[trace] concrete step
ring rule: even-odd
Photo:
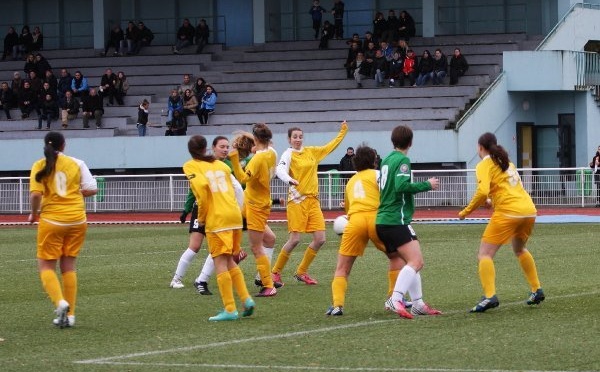
[[[12,131],[30,130],[37,129],[38,123],[37,116],[34,111],[30,117],[26,119],[10,120],[0,120],[0,130],[7,132]],[[131,121],[131,117],[111,117],[103,116],[102,121],[102,126],[109,128],[125,128],[127,124]],[[83,129],[83,122],[80,113],[76,119],[69,121],[69,128],[76,128]],[[51,122],[51,129],[57,129],[61,127],[60,119]],[[95,128],[95,119],[91,118],[88,125]],[[46,124],[44,120],[41,126],[45,128]],[[136,116],[137,118],[137,111]]]
[[[119,136],[119,130],[116,128],[105,127],[98,129],[91,129],[71,128],[65,129],[52,127],[51,130],[56,131],[60,131],[64,134],[66,138],[88,138],[111,137]],[[43,130],[31,129],[25,129],[17,131],[0,131],[0,140],[23,139],[43,139],[48,132],[48,130],[42,129]]]

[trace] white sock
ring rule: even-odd
[[[422,294],[422,286],[421,277],[419,272],[417,272],[412,283],[409,287],[408,292],[409,293],[414,307],[415,305],[419,306],[423,305]]]
[[[267,257],[270,263],[272,262],[272,258],[274,250],[274,248],[272,247],[268,248],[263,246],[263,250]]]
[[[394,289],[392,296],[392,299],[394,302],[402,300],[405,294],[411,286],[414,280],[417,273],[413,268],[406,264],[400,271],[395,284]]]
[[[200,273],[196,280],[196,282],[208,282],[213,273],[215,269],[214,262],[212,256],[209,254],[207,257]]]
[[[196,254],[196,252],[195,252],[189,248],[187,248],[183,253],[180,258],[175,274],[175,278],[178,279],[182,279],[186,272],[190,264],[193,260]]]

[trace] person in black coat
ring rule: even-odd
[[[124,40],[124,32],[118,24],[115,24],[109,33],[104,51],[101,55],[107,55],[110,47],[113,47],[115,51],[114,50],[113,56],[118,56],[120,53],[120,49],[121,41]]]
[[[7,120],[11,120],[10,110],[13,106],[14,98],[12,90],[9,86],[7,82],[2,82],[0,89],[0,108],[6,113]]]
[[[414,20],[410,14],[406,10],[402,10],[400,14],[399,22],[398,27],[398,37],[408,42],[410,38],[415,36],[416,32],[416,28]]]
[[[52,120],[58,120],[59,114],[59,106],[57,102],[55,97],[48,93],[44,98],[44,99],[41,105],[40,104],[41,113],[38,118],[38,129],[42,129],[42,121],[46,120],[46,129],[50,129]]]
[[[197,54],[201,53],[205,45],[207,45],[210,34],[210,30],[207,24],[205,19],[201,19],[195,30],[195,42],[197,47],[196,52]]]
[[[591,167],[594,175],[594,179],[596,186],[597,197],[597,201],[595,206],[600,209],[600,146],[598,146],[598,150],[590,163],[590,167]]]
[[[138,24],[138,31],[137,38],[133,52],[134,56],[140,53],[142,47],[150,46],[154,38],[153,32],[140,21]]]
[[[323,25],[321,39],[320,37],[319,49],[328,49],[328,44],[329,40],[333,37],[335,31],[333,25],[327,20],[326,20]]]
[[[19,41],[19,37],[15,29],[11,26],[8,31],[4,39],[4,47],[3,51],[2,60],[5,60],[8,55],[12,55],[13,60],[17,58]]]
[[[103,105],[103,98],[99,95],[97,93],[95,88],[91,88],[88,95],[82,97],[82,108],[83,128],[89,128],[89,119],[93,117],[96,122],[96,129],[101,128],[102,124],[102,117],[104,112]]]
[[[468,62],[462,54],[459,48],[455,48],[454,53],[450,61],[450,85],[457,85],[459,77],[465,74],[469,67]]]

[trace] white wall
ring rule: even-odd
[[[585,45],[590,39],[594,40],[600,39],[600,22],[597,21],[600,19],[600,10],[596,9],[585,9],[579,6],[565,19],[565,22],[559,27],[560,31],[555,33],[548,38],[542,50],[565,50],[582,51]]]

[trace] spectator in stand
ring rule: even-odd
[[[32,90],[36,97],[36,102],[35,109],[38,116],[40,115],[40,111],[39,107],[42,102],[39,98],[45,98],[39,96],[40,92],[42,89],[42,83],[41,79],[38,78],[35,71],[30,71],[30,75],[28,79],[25,81],[29,82],[31,90]]]
[[[400,75],[400,87],[404,86],[405,79],[409,79],[409,86],[416,86],[415,81],[416,83],[417,69],[416,71],[417,63],[417,58],[414,52],[410,48],[407,53],[406,59],[404,60],[402,72]]]
[[[167,121],[171,121],[173,119],[173,115],[174,111],[177,111],[182,112],[183,110],[183,101],[182,97],[178,94],[177,90],[173,89],[168,99],[167,106]]]
[[[398,37],[408,42],[410,38],[415,36],[416,32],[416,28],[414,20],[410,14],[405,10],[400,12],[398,32]]]
[[[355,67],[352,66],[353,61],[355,61],[359,52],[363,53],[362,52],[359,45],[359,42],[353,41],[350,46],[349,50],[348,51],[346,62],[344,66],[346,67],[347,77],[349,79],[353,78],[353,70],[354,72]],[[364,53],[363,56],[364,58]]]
[[[391,61],[391,60],[393,57],[393,49],[390,44],[386,41],[382,41],[381,43],[380,41],[380,48],[382,52],[383,55],[387,61]]]
[[[326,20],[323,25],[322,33],[319,45],[319,49],[328,49],[328,44],[329,40],[333,37],[335,31],[333,25],[327,20]]]
[[[368,45],[366,50],[364,52],[364,62],[362,63],[367,63],[368,67],[369,75],[370,77],[374,77],[375,70],[373,68],[373,64],[375,60],[376,56],[376,54],[378,50],[373,41],[371,41]]]
[[[383,87],[385,78],[388,74],[388,62],[384,56],[382,50],[377,50],[375,59],[373,63],[372,70],[374,71],[375,87]]]
[[[33,39],[28,26],[23,26],[22,31],[19,37],[19,46],[18,50],[19,54],[16,58],[22,58],[23,55],[30,53],[32,49]]]
[[[393,9],[390,9],[388,13],[388,18],[386,22],[387,29],[383,32],[381,41],[386,41],[390,46],[394,40],[395,42],[398,38],[398,34],[400,25],[400,22]]]
[[[341,158],[339,166],[339,171],[345,172],[354,171],[355,171],[355,169],[354,164],[352,160],[355,156],[353,147],[348,147],[347,150],[346,154]],[[349,179],[352,175],[350,174],[346,174],[341,177]]]
[[[138,24],[138,29],[137,38],[133,49],[131,54],[137,55],[141,51],[142,47],[150,46],[154,38],[153,32],[147,27],[146,27],[144,23],[140,21]]]
[[[192,89],[193,92],[196,97],[198,103],[199,102],[200,102],[206,90],[206,83],[204,78],[200,77],[198,77]]]
[[[117,77],[110,68],[107,68],[101,78],[101,81],[99,89],[99,95],[103,98],[108,96],[108,101],[107,106],[114,105],[115,93],[115,86],[117,79]]]
[[[54,91],[54,95],[57,96],[58,82],[57,78],[56,77],[51,69],[48,69],[43,77],[43,82],[47,82],[53,90]]]
[[[43,82],[42,86],[39,92],[38,93],[38,102],[41,104],[39,105],[43,104],[46,98],[46,95],[51,95],[56,100],[57,96],[56,90],[53,90],[48,82]]]
[[[365,52],[366,51],[370,42],[372,42],[376,45],[377,44],[373,37],[373,33],[370,31],[366,31],[364,37],[362,44],[362,48]]]
[[[64,98],[60,101],[61,115],[61,120],[62,128],[65,129],[68,127],[68,121],[76,119],[78,114],[80,105],[78,100],[74,98],[71,90],[66,90]]]
[[[362,88],[362,79],[369,77],[370,71],[370,66],[365,62],[363,53],[359,52],[356,57],[356,58],[351,64],[351,69],[353,72],[354,78],[357,84],[357,88]]]
[[[431,74],[431,77],[433,85],[438,85],[442,84],[444,79],[447,74],[448,65],[447,58],[442,52],[439,48],[434,51],[434,63],[433,70]]]
[[[349,46],[353,43],[355,42],[358,43],[358,48],[362,50],[361,48],[362,44],[360,40],[360,37],[358,33],[354,33],[352,36],[352,38],[346,41],[346,44]]]
[[[146,127],[148,122],[149,110],[149,102],[145,98],[138,108],[138,117],[136,126],[137,126],[139,136],[145,136],[146,132]]]
[[[8,55],[11,55],[13,60],[16,60],[18,55],[19,41],[19,36],[16,32],[14,27],[10,26],[6,35],[4,39],[4,47],[3,51],[2,60],[4,61]]]
[[[121,43],[124,39],[124,33],[119,24],[114,24],[109,33],[107,38],[107,42],[103,53],[101,54],[104,56],[108,55],[108,51],[112,46],[114,49],[113,56],[119,56],[120,54]]]
[[[71,83],[71,88],[74,97],[81,99],[89,94],[89,89],[88,82],[87,78],[83,76],[83,75],[80,71],[76,71]]]
[[[189,19],[185,18],[182,25],[178,30],[177,35],[177,39],[176,43],[172,48],[173,54],[180,54],[182,49],[193,44],[193,40],[195,35],[195,29],[190,23]]]
[[[465,57],[461,53],[460,48],[455,48],[454,53],[450,61],[450,85],[456,85],[460,76],[464,76],[468,69],[469,65]]]
[[[11,82],[11,89],[13,93],[13,104],[14,102],[16,107],[17,106],[16,104],[18,100],[18,97],[23,87],[24,80],[21,77],[20,73],[17,71],[13,73],[13,78]]]
[[[131,55],[136,47],[136,43],[139,38],[139,29],[135,25],[133,21],[129,21],[127,27],[125,31],[125,35],[124,39],[120,42],[120,51],[123,55],[124,50],[126,54]]]
[[[10,111],[13,107],[14,98],[12,90],[9,86],[7,82],[2,82],[0,89],[0,107],[5,113],[7,120],[12,120],[10,113]]]
[[[312,21],[312,27],[315,32],[314,40],[315,39],[316,40],[319,36],[319,32],[321,28],[322,22],[322,17],[326,10],[322,7],[320,6],[320,2],[319,0],[315,0],[314,2],[313,0],[313,6],[310,8],[309,13],[311,15]]]
[[[37,71],[36,63],[34,54],[28,54],[26,58],[23,70],[28,77],[30,71]]]
[[[47,59],[40,53],[37,53],[35,57],[35,64],[38,77],[42,78],[46,76],[46,71],[51,70],[51,66]]]
[[[89,91],[89,94],[82,99],[82,108],[83,128],[89,128],[89,119],[93,117],[96,122],[96,127],[97,129],[101,128],[102,124],[102,118],[104,113],[103,104],[103,98],[98,95],[95,88],[91,88]]]
[[[205,19],[201,19],[198,24],[195,30],[195,36],[196,50],[196,54],[202,53],[204,47],[208,44],[208,40],[210,35],[210,30]]]
[[[389,88],[395,87],[395,83],[396,79],[399,79],[402,73],[403,65],[403,60],[399,52],[394,52],[392,61],[390,61],[389,66]]]
[[[214,112],[217,99],[217,94],[214,90],[211,84],[206,86],[206,91],[200,102],[200,107],[198,111],[198,117],[202,126],[208,124],[208,117]]]
[[[29,81],[25,80],[23,84],[23,87],[19,93],[18,104],[22,114],[20,119],[26,119],[30,117],[31,112],[37,108],[37,94],[31,89],[31,85]]]
[[[431,77],[433,71],[434,65],[434,61],[430,54],[429,50],[425,50],[422,55],[422,57],[419,62],[417,70],[419,72],[417,77],[416,84],[418,86],[424,86]]]
[[[378,43],[383,40],[382,37],[383,33],[387,30],[387,23],[385,19],[384,14],[381,12],[376,12],[375,17],[373,21],[373,39],[374,37],[376,43]]]
[[[186,89],[183,98],[183,117],[187,124],[187,117],[190,115],[195,115],[198,107],[198,101],[196,97],[191,89]]]
[[[40,108],[41,113],[38,117],[38,129],[42,129],[42,121],[46,120],[46,128],[48,131],[51,127],[51,122],[58,120],[59,114],[59,106],[54,96],[50,94],[46,94]]]
[[[123,71],[119,71],[117,74],[117,78],[114,85],[115,91],[115,98],[119,106],[124,106],[124,98],[127,94],[129,87],[129,83],[127,82],[127,78]]]
[[[177,91],[179,95],[183,97],[184,94],[186,90],[191,89],[189,90],[193,90],[194,86],[192,82],[191,81],[191,75],[189,74],[184,74],[183,76],[183,80],[182,84],[178,87]]]
[[[340,0],[334,0],[333,8],[332,8],[331,12],[334,18],[334,22],[335,36],[336,39],[343,39],[344,27],[343,23],[344,17],[344,3]]]
[[[43,50],[43,35],[39,26],[35,26],[32,35],[32,40],[33,38],[31,50],[34,51],[38,51]]]
[[[400,55],[402,60],[406,58],[407,53],[409,49],[409,47],[407,41],[403,39],[399,39],[398,41],[398,45],[396,50]]]
[[[62,70],[61,68],[61,76],[58,81],[57,90],[59,101],[63,99],[64,99],[65,96],[67,91],[71,89],[73,78],[68,71],[68,70],[63,68]]]
[[[186,120],[183,115],[180,111],[174,111],[172,120],[166,123],[168,129],[165,132],[165,136],[182,136],[186,135],[187,127]]]

